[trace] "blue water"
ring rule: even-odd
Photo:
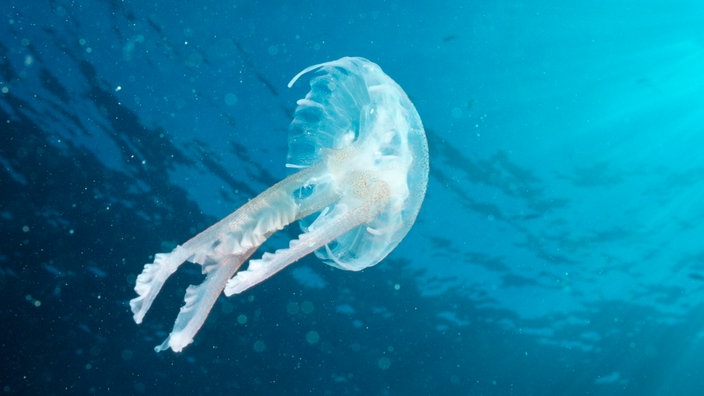
[[[95,2],[6,0],[0,4],[0,302],[0,388],[3,394],[129,394],[600,395],[700,395],[704,390],[704,80],[704,4],[700,1],[597,1],[576,5],[545,1],[335,2]],[[156,252],[168,251],[286,176],[287,129],[297,99],[305,95],[304,84],[287,90],[287,81],[305,66],[346,56],[363,56],[377,63],[406,90],[424,120],[430,147],[431,172],[427,196],[413,230],[385,261],[360,273],[335,270],[309,257],[241,296],[220,299],[194,342],[180,354],[153,352],[169,331],[187,285],[202,279],[195,265],[169,282],[140,327],[133,323],[129,307],[135,277]],[[274,237],[265,250],[280,245],[297,233],[295,227]]]

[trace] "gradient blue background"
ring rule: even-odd
[[[704,4],[700,1],[457,1],[382,2],[120,1],[11,0],[0,3],[0,302],[0,388],[3,394],[603,395],[698,395],[704,392],[704,48]],[[349,55],[373,59],[406,90],[424,120],[430,147],[431,171],[426,201],[411,233],[383,263],[359,273],[334,270],[309,257],[241,296],[220,299],[194,343],[181,354],[153,352],[170,330],[186,286],[201,279],[194,265],[169,282],[141,327],[133,324],[127,301],[133,297],[134,278],[154,253],[171,249],[286,175],[287,126],[304,85],[286,89],[288,80],[305,66]],[[298,231],[294,227],[271,239],[265,249],[280,247]]]

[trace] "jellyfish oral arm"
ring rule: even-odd
[[[318,166],[304,169],[276,184],[225,218],[170,252],[157,254],[154,263],[146,264],[142,273],[138,276],[135,288],[139,296],[130,301],[136,323],[140,323],[167,279],[187,260],[201,265],[206,278],[201,284],[188,286],[184,300],[171,332],[164,342],[154,349],[158,352],[170,348],[177,353],[191,343],[195,335],[202,326],[221,292],[228,296],[241,292],[267,279],[287,266],[328,244],[340,235],[373,219],[389,203],[389,189],[386,183],[363,172],[355,173],[343,180],[349,191],[343,198],[332,188],[322,189],[301,201],[296,202],[294,192],[312,180],[319,179],[329,172],[322,167]],[[273,253],[264,253],[260,259],[250,261],[246,270],[238,271],[242,265],[271,234],[302,217],[320,211],[324,211],[298,239],[292,240],[287,248],[280,249]],[[324,210],[332,205],[331,211]]]
[[[361,186],[362,191],[358,191],[348,203],[340,202],[328,213],[322,215],[309,227],[309,231],[302,234],[296,239],[291,241],[288,248],[280,249],[273,253],[266,253],[259,259],[250,261],[247,270],[237,272],[227,284],[223,293],[227,296],[240,293],[257,284],[267,279],[289,265],[335,240],[338,236],[373,219],[389,201],[389,194],[388,187],[381,181],[371,181],[362,179],[350,182]],[[365,174],[357,177],[366,178]]]
[[[206,279],[200,285],[191,285],[187,288],[184,300],[185,304],[180,310],[171,332],[162,344],[154,348],[158,352],[171,348],[174,352],[179,352],[193,341],[193,337],[200,330],[216,301],[222,289],[222,285],[238,270],[243,261],[241,256],[231,255],[226,257],[216,264],[206,267],[207,273]],[[248,254],[256,250],[252,248]]]
[[[306,215],[319,211],[334,201],[337,197],[328,191],[324,191],[311,197],[301,203],[294,200],[294,192],[311,179],[315,179],[321,167],[311,167],[299,171],[271,187],[234,212],[170,252],[156,254],[154,262],[145,265],[143,271],[137,278],[135,288],[137,295],[130,303],[135,322],[140,324],[165,282],[186,260],[201,265],[206,278],[200,285],[190,285],[186,292],[185,302],[166,341],[154,350],[161,351],[169,347],[177,352],[192,342],[193,337],[203,324],[208,314],[228,280],[265,240],[275,232]]]

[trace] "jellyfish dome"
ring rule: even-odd
[[[289,149],[287,166],[295,168],[307,167],[320,162],[326,162],[331,170],[350,171],[354,169],[366,177],[381,178],[389,186],[391,198],[387,205],[374,219],[347,232],[314,253],[327,264],[348,270],[359,270],[376,264],[392,251],[405,236],[415,221],[425,195],[429,171],[427,142],[421,120],[414,106],[400,86],[376,64],[360,57],[346,57],[338,60],[311,66],[303,70],[290,81],[289,88],[306,73],[317,73],[310,81],[310,90],[304,99],[300,99],[289,131]],[[329,207],[318,216],[300,220],[304,231],[328,219],[336,207]],[[305,190],[328,187],[329,179],[305,186]],[[344,184],[337,187],[343,189],[353,187]]]

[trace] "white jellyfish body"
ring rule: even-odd
[[[158,351],[170,348],[177,352],[190,344],[222,291],[228,296],[246,290],[268,278],[288,265],[313,252],[327,264],[343,269],[357,271],[377,264],[395,248],[413,225],[425,195],[428,175],[428,147],[420,117],[403,90],[375,64],[365,59],[347,57],[306,68],[291,80],[289,88],[305,73],[318,72],[310,81],[311,90],[300,100],[290,127],[288,165],[298,171],[265,191],[226,217],[169,253],[156,254],[154,263],[147,264],[137,279],[135,289],[138,296],[130,301],[135,321],[140,323],[168,277],[185,261],[201,264],[206,278],[200,285],[187,287],[185,302],[167,339],[154,349]],[[303,232],[285,248],[250,261],[246,270],[238,271],[243,264],[270,235],[299,219]]]

